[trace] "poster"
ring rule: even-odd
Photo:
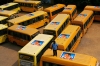
[[[66,52],[62,52],[61,57],[62,59],[73,60],[75,58],[75,54],[74,53]]]
[[[68,34],[61,34],[60,33],[59,38],[66,38],[66,39],[70,37],[70,35]]]
[[[34,45],[41,46],[44,42],[45,41],[35,40],[30,44]]]
[[[52,22],[49,24],[54,25],[59,25],[61,23],[59,22]]]
[[[94,8],[100,8],[100,6],[94,6]]]
[[[26,28],[26,26],[21,26],[21,25],[16,28],[20,30],[25,30]]]
[[[84,17],[88,15],[86,14],[79,14],[79,16],[84,16]]]
[[[64,10],[72,10],[72,8],[66,8],[65,6]]]

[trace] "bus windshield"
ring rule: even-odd
[[[53,30],[43,30],[43,33],[46,34],[52,35],[56,36],[56,32]]]

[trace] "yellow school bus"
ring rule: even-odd
[[[43,10],[43,7],[41,5],[40,7],[41,1],[37,1],[27,0],[14,0],[14,2],[19,3],[19,5],[22,11],[31,12],[33,12],[39,10]]]
[[[63,11],[63,10],[65,6],[64,4],[57,4],[52,6],[51,6],[44,9],[44,11],[46,11],[48,13],[50,21],[53,20],[54,16],[55,18],[57,14]]]
[[[68,6],[64,7],[64,10],[60,13],[70,14],[71,21],[77,16],[77,12],[76,5],[66,5]]]
[[[1,24],[0,25],[0,44],[6,41],[7,37],[7,30],[8,26]]]
[[[93,12],[94,11],[88,10],[83,10],[72,22],[72,24],[81,26],[82,30],[82,34],[84,35],[87,31],[87,30],[92,24],[94,19]]]
[[[0,16],[0,24],[8,25],[7,24],[8,17],[4,16]]]
[[[100,6],[91,6],[87,5],[84,9],[86,10],[90,10],[94,11],[94,20],[100,21]]]
[[[10,10],[18,12],[20,11],[20,7],[19,7],[18,3],[10,2],[11,3],[7,3],[3,5],[0,5],[0,10]]]
[[[59,35],[68,24],[70,24],[70,18],[69,14],[59,14],[46,26],[45,27],[43,30],[43,33],[46,34],[54,35],[55,38]],[[63,18],[62,19],[62,17],[63,17]]]
[[[99,66],[99,62],[98,61],[95,57],[88,55],[76,53],[70,52],[59,50],[57,50],[57,56],[53,56],[53,51],[51,49],[47,49],[42,56],[40,60],[40,66]]]
[[[58,45],[58,49],[61,50],[74,52],[77,47],[79,44],[81,40],[82,35],[81,28],[80,26],[72,25],[68,25],[61,33],[55,40]]]
[[[33,28],[25,27],[27,26],[18,25],[14,25],[8,28],[8,33],[7,31],[8,35],[7,34],[8,38],[8,39],[11,43],[21,45],[19,46],[24,46],[33,38],[40,33],[39,30]]]
[[[42,26],[47,25],[47,23],[49,23],[48,15],[47,12],[41,11],[37,11],[35,12],[29,13],[19,17],[12,19],[8,20],[8,25],[11,26],[15,24],[17,24],[30,27],[33,28],[38,28]]]
[[[0,13],[0,15],[8,17],[10,19],[12,19],[18,17],[17,12],[15,11],[5,10],[1,10]]]
[[[19,66],[39,66],[39,62],[42,55],[50,46],[50,45],[53,40],[53,35],[39,34],[34,38],[26,45],[20,50],[18,52],[19,56],[18,63],[19,61]]]

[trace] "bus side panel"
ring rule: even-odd
[[[94,20],[100,21],[100,15],[94,15]]]
[[[87,32],[88,28],[92,25],[94,18],[95,17],[93,17],[87,26],[84,30],[84,34]]]
[[[57,14],[51,17],[51,22],[57,15]]]
[[[36,64],[39,62],[41,57],[45,51],[49,48],[51,44],[54,39],[54,36],[50,41],[41,51],[37,56],[37,63]]]
[[[20,7],[13,9],[12,11],[18,12],[21,11]]]
[[[34,28],[38,28],[44,25],[44,20],[41,20],[32,24],[28,25],[28,27]]]
[[[20,8],[23,10],[21,11],[32,12],[36,11],[36,9],[32,7],[27,7],[21,6]]]
[[[7,35],[4,35],[0,36],[0,43],[6,42],[5,41],[7,37]]]
[[[80,35],[76,42],[75,42],[73,47],[72,47],[70,51],[73,52],[75,51],[79,44],[81,40],[81,35]]]
[[[71,21],[73,21],[76,17],[78,14],[77,13],[77,9],[75,13],[73,16],[74,17],[70,17],[72,18]]]
[[[23,40],[16,37],[15,37],[8,35],[8,38],[11,43],[15,43],[21,46],[25,46],[29,41]]]

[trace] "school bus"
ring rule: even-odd
[[[19,5],[22,11],[31,12],[33,12],[39,10],[43,10],[43,6],[39,5],[41,4],[41,1],[37,1],[27,0],[14,0],[14,2],[19,3]]]
[[[44,27],[43,32],[44,34],[48,34],[52,35],[56,38],[63,30],[66,26],[70,24],[70,18],[69,14],[58,14],[48,25]],[[62,17],[63,17],[63,18],[62,19]]]
[[[61,33],[55,40],[58,45],[58,49],[61,50],[74,52],[77,47],[79,44],[81,40],[82,35],[81,28],[80,26],[72,25],[68,25]]]
[[[0,25],[0,44],[6,41],[7,37],[7,30],[8,26],[1,24]]]
[[[0,24],[8,25],[7,24],[8,17],[4,16],[0,16]]]
[[[7,37],[8,35],[8,39],[11,43],[21,45],[19,46],[24,46],[33,38],[40,33],[39,30],[33,28],[25,27],[27,26],[18,25],[14,25],[10,27],[9,26],[7,33],[8,33]]]
[[[69,14],[71,19],[71,21],[77,16],[77,12],[76,5],[66,5],[68,6],[64,7],[64,9],[61,13]]]
[[[10,19],[12,19],[18,17],[18,15],[16,11],[5,10],[1,10],[0,13],[0,15],[8,17]]]
[[[100,21],[100,6],[91,6],[87,5],[84,9],[86,10],[90,10],[94,11],[94,20]]]
[[[99,64],[98,60],[94,57],[89,55],[76,53],[70,52],[59,50],[57,50],[57,57],[53,56],[53,53],[51,49],[47,49],[42,56],[40,60],[40,66],[99,66]]]
[[[42,26],[47,25],[47,23],[49,23],[48,15],[47,12],[41,11],[37,11],[35,12],[29,13],[19,17],[12,19],[8,20],[8,25],[11,26],[15,24],[17,24],[30,27],[33,28],[38,28]]]
[[[55,18],[57,14],[63,11],[63,10],[65,6],[64,4],[57,4],[52,6],[51,6],[44,9],[44,11],[46,11],[48,13],[50,21],[54,19],[54,16]]]
[[[19,66],[38,66],[39,64],[40,59],[42,55],[47,49],[47,47],[48,49],[50,45],[53,40],[53,35],[39,34],[34,38],[26,45],[20,50],[18,52],[19,57],[18,62],[19,62]]]
[[[83,10],[72,22],[72,24],[81,26],[82,30],[82,34],[84,35],[87,31],[87,30],[92,24],[94,19],[93,12],[94,11],[88,10]]]
[[[18,3],[11,2],[9,3],[5,3],[7,4],[0,5],[0,10],[10,10],[18,12],[20,11],[20,7],[19,7]]]

